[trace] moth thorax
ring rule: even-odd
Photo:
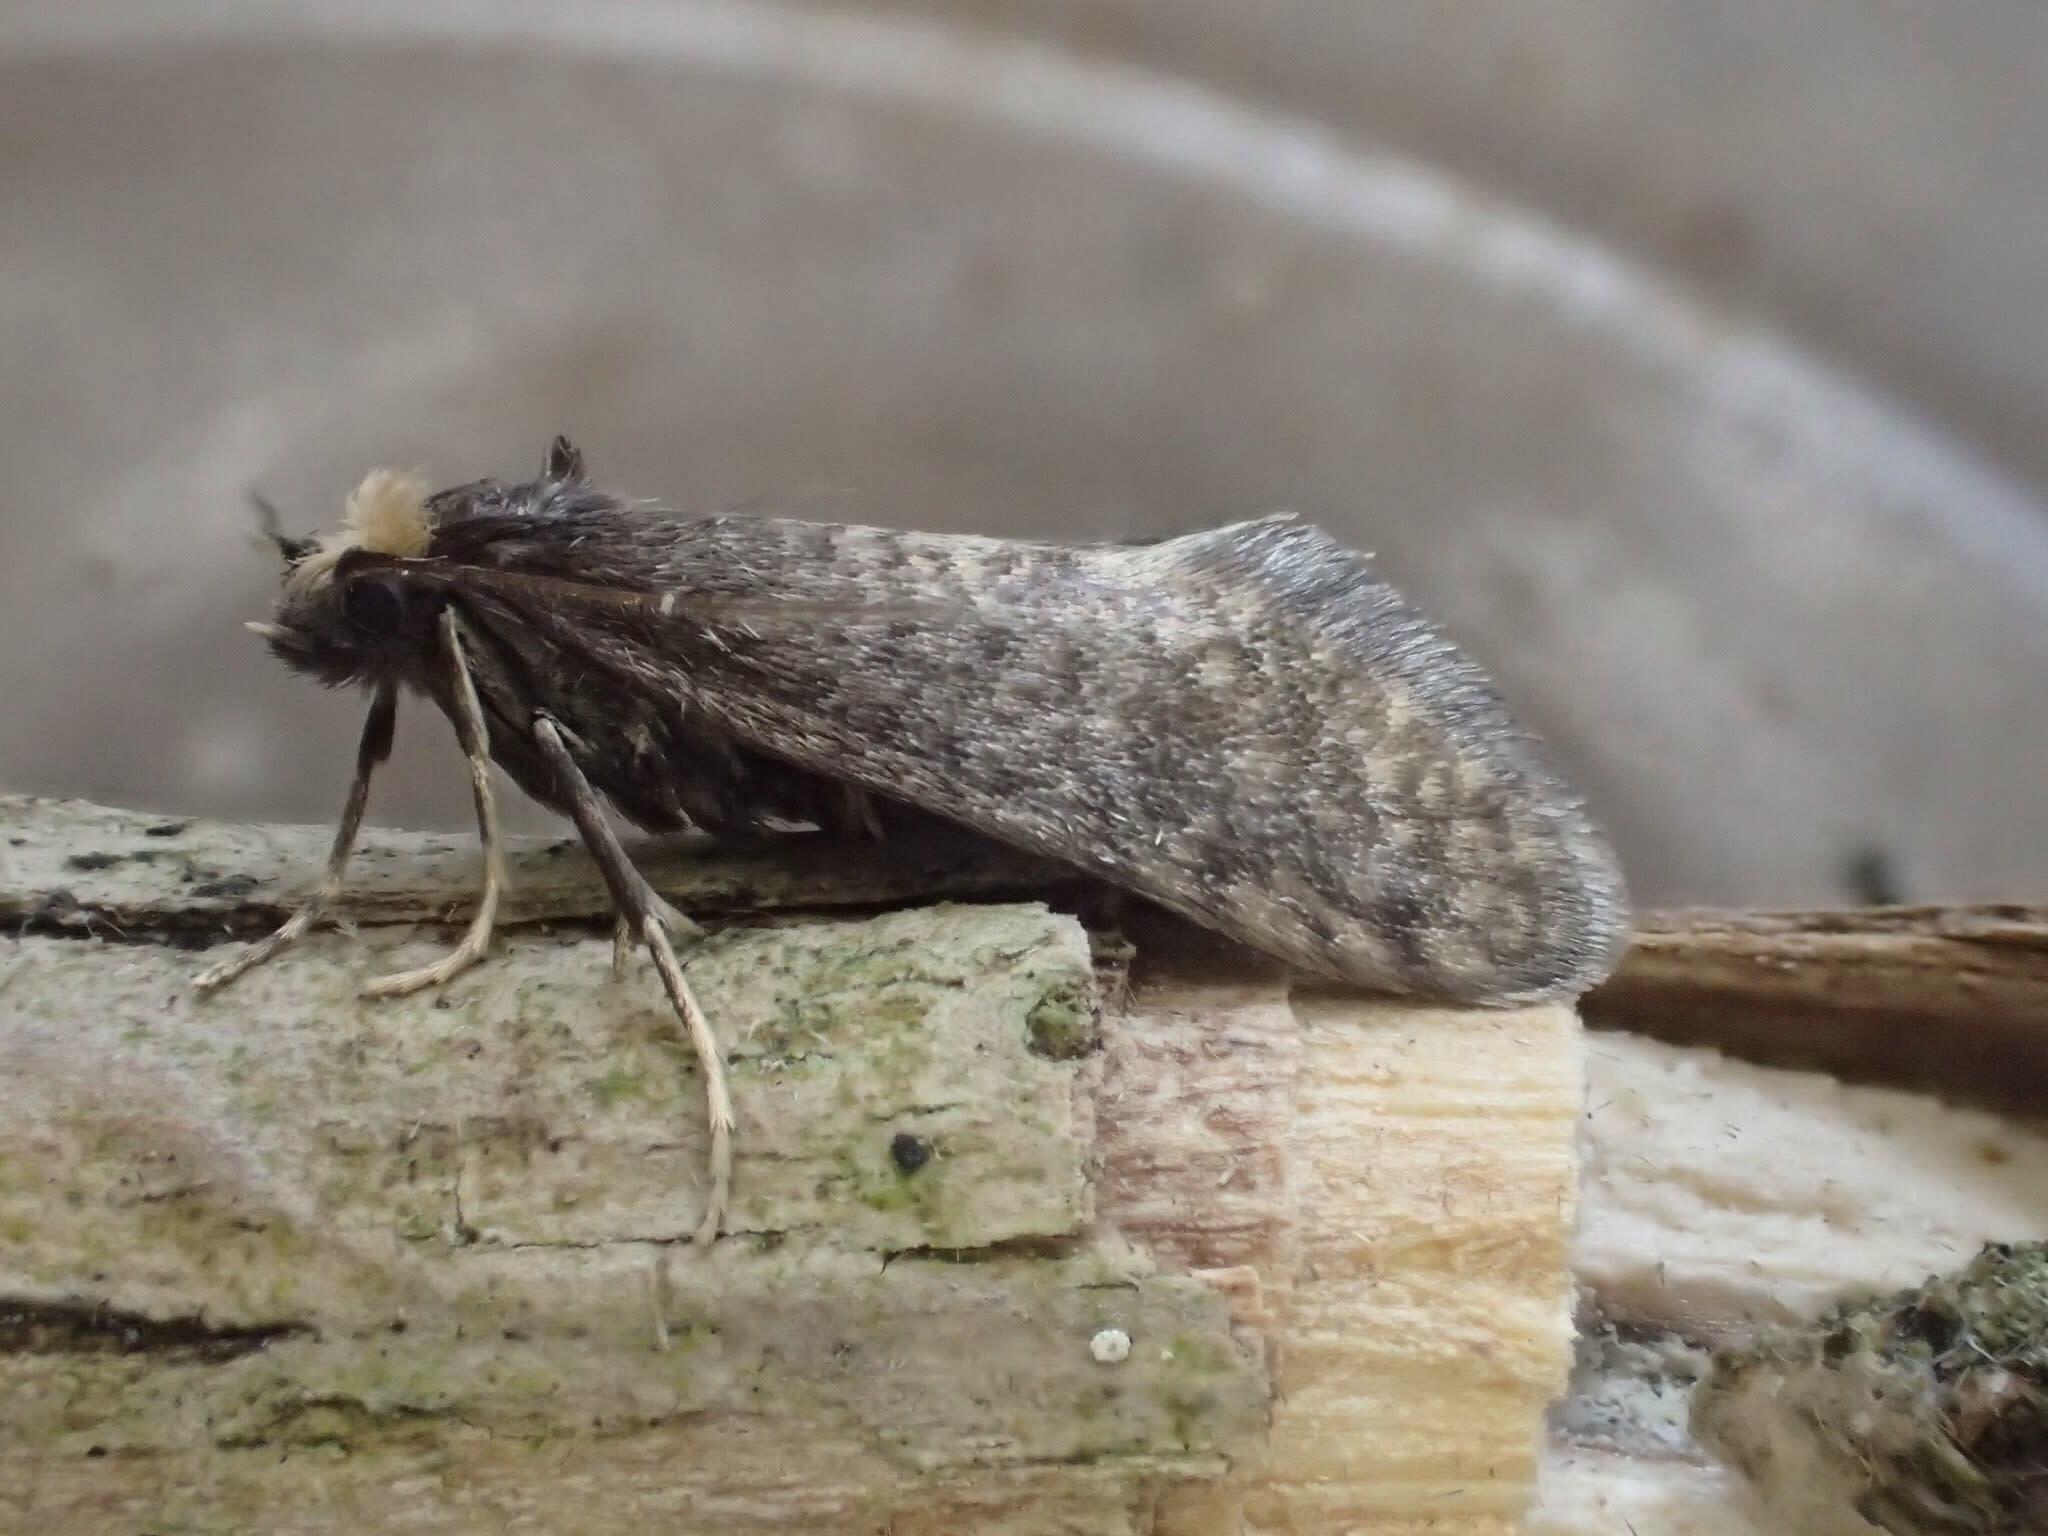
[[[426,505],[427,485],[419,476],[389,470],[376,470],[367,475],[349,496],[345,505],[344,534],[346,541],[357,548],[401,558],[418,558],[428,553],[433,527]]]

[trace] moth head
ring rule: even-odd
[[[265,527],[286,562],[280,594],[271,622],[250,625],[286,665],[333,685],[389,679],[407,671],[431,646],[439,598],[415,580],[415,563],[429,552],[435,520],[424,482],[411,475],[379,470],[366,477],[347,500],[340,530],[310,539],[291,538]]]

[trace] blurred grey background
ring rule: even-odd
[[[1480,658],[1563,759],[1617,839],[1644,902],[1834,903],[1877,883],[1924,898],[2048,895],[2048,673],[2048,11],[2035,4],[1638,0],[932,0],[883,8],[660,0],[252,4],[15,0],[0,11],[0,784],[183,812],[331,821],[343,792],[361,706],[286,676],[239,626],[267,610],[276,566],[251,544],[250,489],[320,527],[367,466],[421,466],[439,480],[530,471],[555,430],[577,436],[606,481],[680,504],[1032,535],[1155,534],[1293,506],[1363,548]],[[444,722],[414,707],[372,813],[394,823],[467,825],[465,782]]]

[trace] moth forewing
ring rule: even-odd
[[[707,621],[686,606],[647,643],[661,655],[686,655],[694,705],[747,749],[900,801],[1098,875],[1313,972],[1378,988],[1505,1002],[1579,991],[1610,967],[1626,923],[1626,898],[1613,857],[1528,734],[1516,727],[1487,682],[1356,556],[1298,520],[1279,516],[1141,548],[1063,546],[760,522],[745,530],[762,613],[707,654],[692,637]],[[805,598],[859,570],[872,607]],[[691,563],[691,524],[676,522],[668,571]],[[943,607],[943,619],[915,613],[920,591]]]

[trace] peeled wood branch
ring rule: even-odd
[[[1889,1083],[2037,1116],[2048,1103],[2048,909],[2010,904],[1780,913],[1678,912],[1645,916],[1618,973],[1584,1000],[1588,1022],[1648,1033],[1675,1043],[1708,1045],[1760,1063],[1821,1069],[1849,1080]]]
[[[320,831],[221,828],[12,798],[0,904],[17,931],[0,953],[0,1526],[92,1533],[177,1524],[286,1531],[757,1530],[1225,1533],[1243,1528],[1506,1533],[1531,1494],[1544,1405],[1564,1383],[1581,1043],[1569,1010],[1460,1011],[1329,993],[1295,995],[1263,964],[1148,932],[1129,997],[1103,1008],[1087,934],[1038,903],[871,909],[936,894],[1014,893],[1051,877],[1024,861],[913,846],[805,864],[778,850],[660,863],[657,884],[693,914],[775,913],[717,931],[691,958],[693,981],[728,1043],[740,1125],[732,1234],[708,1252],[691,1246],[703,1122],[688,1057],[648,976],[612,977],[601,894],[578,856],[531,844],[516,863],[510,923],[492,960],[439,995],[370,1003],[356,984],[441,942],[410,925],[463,907],[476,866],[441,838],[381,836],[365,852],[358,938],[327,933],[211,1000],[188,994],[194,947],[263,927],[304,888],[318,862]]]

